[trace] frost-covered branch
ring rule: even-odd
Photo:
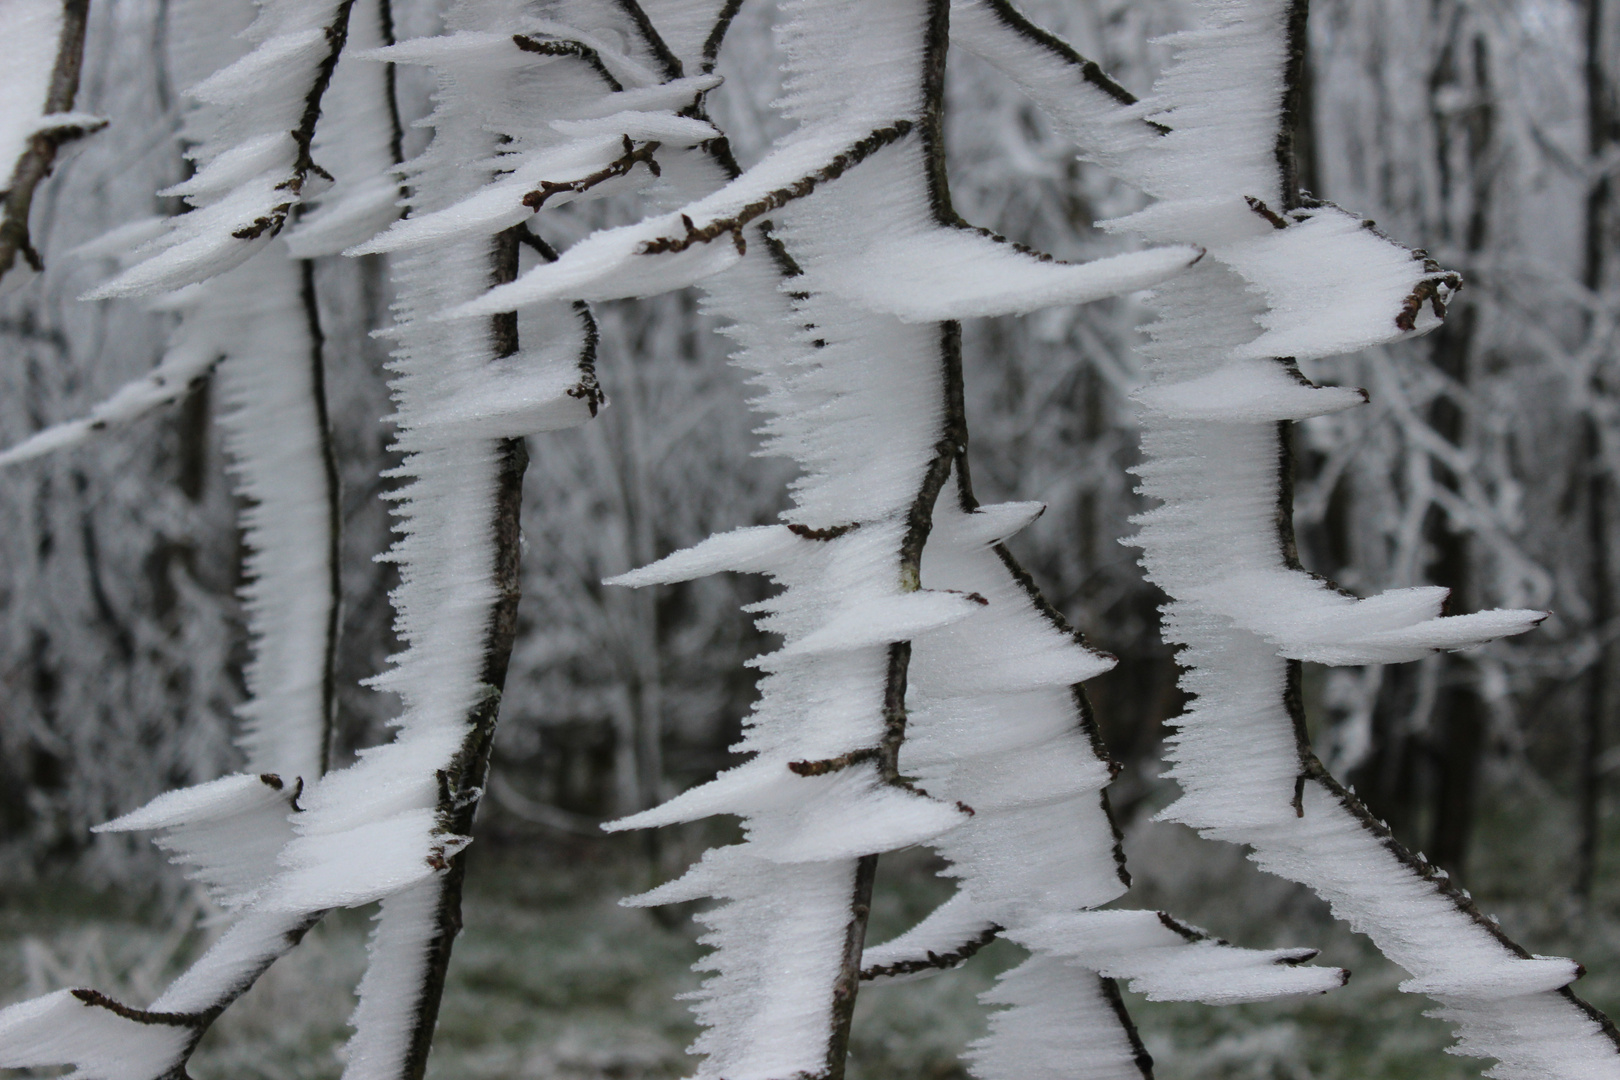
[[[1159,281],[1198,259],[1190,245],[1070,267],[962,227],[944,184],[940,120],[948,5],[921,2],[882,9],[824,0],[795,6],[783,37],[794,79],[788,108],[802,126],[771,157],[715,192],[661,217],[598,234],[457,314],[478,316],[498,305],[651,292],[698,280],[743,347],[738,363],[757,372],[774,451],[793,455],[804,472],[785,524],[722,535],[617,580],[632,585],[679,581],[723,569],[765,572],[786,586],[762,625],[785,634],[784,648],[760,662],[768,673],[743,748],[753,760],[619,827],[650,826],[728,811],[745,817],[747,842],[711,852],[686,877],[637,900],[648,904],[712,895],[730,902],[706,916],[715,975],[702,990],[704,1076],[842,1075],[877,852],[939,832],[973,886],[954,914],[933,920],[920,955],[958,953],[1009,914],[1023,941],[1045,917],[1104,902],[1122,891],[1115,836],[1099,791],[1110,776],[1083,731],[1069,686],[1105,667],[1024,590],[1028,579],[994,542],[1031,516],[1023,507],[979,511],[968,487],[959,326],[942,313],[991,314],[1109,295]],[[1007,724],[984,713],[987,688],[1029,710],[1031,693],[1052,696],[1055,711],[978,770],[948,768],[965,751],[933,724],[971,740]],[[1013,874],[989,853],[1022,845],[1054,799],[1071,800],[1074,812],[1047,824],[1070,845],[1077,825],[1102,863],[1036,860],[1029,875]],[[1079,990],[1098,999],[1089,1053],[1118,1047],[1131,1068],[1146,1059],[1110,979],[1091,972]],[[1020,762],[1053,759],[1053,783],[1018,796],[987,783],[1017,747]],[[1043,1001],[1072,1001],[1067,944],[1042,949]],[[909,730],[933,736],[941,767],[913,781],[899,759]],[[1270,982],[1260,996],[1338,986],[1340,972],[1308,970]],[[1012,1034],[986,1053],[992,1074],[1021,1063]],[[1215,980],[1181,981],[1181,995],[1220,996]],[[783,973],[773,958],[788,949],[812,965]],[[876,962],[911,967],[909,941]],[[957,554],[931,572],[927,555],[941,545]],[[1073,938],[1097,945],[1111,936],[1101,927]],[[671,177],[687,166],[680,157],[664,164]],[[956,474],[958,495],[940,501]]]
[[[354,0],[263,0],[258,18],[246,33],[256,46],[246,55],[187,91],[205,107],[196,114],[209,128],[189,154],[199,165],[194,176],[165,193],[185,197],[195,209],[170,219],[166,229],[134,251],[140,261],[91,294],[98,298],[156,293],[203,281],[241,264],[279,234],[307,195],[311,176],[331,180],[331,174],[314,161],[313,148],[322,102],[345,44]]]
[[[164,299],[182,315],[169,353],[156,371],[95,410],[89,419],[47,430],[6,455],[13,460],[56,447],[169,399],[216,366],[230,466],[245,504],[242,513],[250,657],[245,672],[250,698],[239,708],[248,772],[170,794],[104,827],[104,831],[162,830],[159,843],[172,850],[237,918],[223,936],[148,1009],[134,1009],[89,989],[56,995],[0,1012],[0,1059],[9,1064],[74,1064],[94,1076],[118,1063],[119,1075],[149,1080],[184,1075],[186,1063],[206,1029],[318,920],[330,904],[284,904],[270,900],[298,816],[326,770],[331,738],[340,596],[338,481],[326,401],[324,344],[310,261],[295,261],[276,239],[242,265]],[[211,113],[204,107],[188,116],[191,133],[215,149],[236,115]],[[238,13],[224,6],[201,6],[187,13],[206,26],[229,25]],[[98,243],[97,250],[115,251],[145,224]],[[345,154],[346,165],[363,161],[365,141]],[[365,117],[365,90],[361,88],[353,111]],[[304,121],[313,125],[312,104],[305,103]],[[355,227],[352,212],[340,228]]]
[[[4,82],[0,84],[0,175],[6,176],[6,187],[0,194],[0,279],[13,270],[19,254],[30,269],[40,271],[44,265],[29,236],[29,216],[36,188],[50,174],[60,146],[104,127],[105,119],[72,112],[79,81],[90,0],[12,0],[0,14],[0,40],[7,42],[8,58]]]
[[[1159,290],[1144,408],[1142,491],[1163,504],[1141,517],[1144,566],[1172,599],[1165,611],[1166,637],[1182,646],[1183,685],[1196,699],[1173,738],[1174,773],[1186,794],[1164,814],[1211,837],[1249,844],[1260,866],[1309,885],[1413,976],[1402,989],[1431,994],[1460,1029],[1460,1052],[1498,1058],[1496,1076],[1620,1075],[1613,1025],[1567,990],[1580,970],[1568,960],[1530,957],[1439,871],[1411,855],[1318,763],[1305,734],[1300,661],[1340,664],[1395,663],[1528,630],[1544,616],[1524,610],[1441,617],[1443,589],[1405,589],[1362,601],[1300,571],[1293,543],[1288,422],[1361,404],[1360,392],[1313,387],[1300,377],[1293,361],[1349,351],[1437,326],[1444,309],[1412,302],[1444,297],[1451,284],[1423,262],[1335,208],[1301,203],[1289,160],[1288,111],[1296,101],[1304,2],[1250,0],[1240,5],[1203,4],[1201,26],[1176,38],[1177,58],[1145,105],[1173,129],[1140,157],[1119,159],[1120,172],[1162,201],[1111,226],[1156,240],[1198,241],[1209,249],[1205,263]]]
[[[100,831],[161,830],[159,844],[171,850],[237,919],[204,955],[144,1011],[88,990],[66,991],[0,1011],[0,1062],[16,1066],[73,1064],[98,1077],[117,1062],[120,1076],[150,1080],[179,1075],[206,1029],[320,918],[326,905],[288,909],[263,903],[282,867],[277,859],[293,835],[301,793],[316,786],[326,767],[331,734],[339,589],[336,490],[328,439],[319,323],[310,318],[309,278],[278,242],[262,256],[202,286],[180,329],[223,353],[217,376],[231,469],[246,505],[242,515],[250,656],[245,673],[250,697],[239,709],[246,772],[164,795]]]

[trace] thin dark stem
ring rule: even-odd
[[[385,96],[390,122],[390,151],[392,162],[396,165],[403,163],[403,142],[404,134],[397,94],[397,69],[395,63],[389,62],[385,64],[384,82]],[[379,34],[385,47],[397,44],[392,8],[392,0],[378,0]]]
[[[613,92],[623,91],[623,86],[606,66],[595,49],[580,42],[560,39],[538,39],[522,34],[514,34],[512,40],[520,50],[539,55],[576,57],[588,65]]]
[[[767,213],[813,193],[821,184],[835,180],[882,148],[902,139],[914,129],[910,121],[901,119],[889,126],[875,130],[829,160],[827,164],[786,187],[773,190],[730,215],[698,226],[685,215],[681,218],[685,231],[683,236],[659,237],[642,243],[639,254],[653,255],[683,251],[697,244],[707,243],[729,236],[740,252],[746,253],[746,241],[743,236],[744,228]]]
[[[1308,67],[1308,24],[1309,0],[1292,0],[1287,17],[1286,36],[1287,59],[1285,66],[1281,121],[1278,130],[1275,153],[1279,176],[1281,208],[1285,212],[1300,207],[1299,164],[1297,150],[1298,134],[1303,118],[1303,109],[1307,103],[1306,78]]]
[[[832,1028],[828,1043],[826,1067],[818,1080],[844,1080],[855,1007],[861,979],[861,964],[878,862],[878,854],[868,854],[858,859],[855,871],[850,920],[846,926],[846,935],[838,975],[833,983],[832,1006]]]
[[[336,718],[337,684],[336,666],[341,625],[342,581],[341,561],[342,505],[339,474],[330,421],[324,355],[325,339],[319,317],[313,260],[299,260],[301,279],[301,299],[310,340],[310,363],[313,403],[325,483],[328,520],[327,547],[328,607],[322,669],[320,770],[323,775],[328,770]]]
[[[1007,0],[980,0],[1004,26],[1062,58],[1067,62],[1079,68],[1084,81],[1107,94],[1122,105],[1135,105],[1138,99],[1126,89],[1107,75],[1097,63],[1081,55],[1067,42],[1032,23]]]
[[[901,588],[919,590],[921,554],[931,529],[933,508],[960,451],[965,453],[966,431],[961,422],[960,325],[948,322],[940,326],[945,421],[933,457],[909,512],[899,554]],[[823,1077],[827,1080],[843,1080],[855,1006],[861,980],[863,952],[879,855],[863,855],[857,864],[844,949],[833,991],[832,1027]],[[943,70],[948,39],[949,0],[932,0],[923,63],[923,113],[919,127],[936,137],[925,145],[928,149],[929,189],[936,213],[949,210],[948,189],[935,186],[944,184],[942,131]],[[904,739],[906,719],[905,701],[911,642],[897,642],[890,646],[884,693],[884,734],[879,749],[878,771],[886,783],[900,784],[898,754]],[[878,148],[907,134],[912,124],[902,121],[867,138],[839,158],[851,158],[830,179]]]
[[[1154,1062],[1129,1013],[1116,979],[1098,975],[1099,989],[1124,1032],[1131,1048],[1133,1063],[1144,1080],[1154,1080]]]
[[[1609,561],[1609,551],[1613,480],[1605,461],[1603,431],[1599,421],[1589,414],[1585,423],[1587,529],[1592,583],[1591,626],[1598,648],[1587,677],[1586,698],[1582,719],[1577,855],[1574,895],[1589,899],[1597,873],[1602,810],[1603,778],[1600,760],[1606,743],[1605,721],[1610,703],[1610,668],[1613,650],[1608,641],[1609,627],[1614,615],[1613,584]],[[1586,0],[1586,52],[1584,70],[1587,97],[1589,161],[1599,163],[1611,147],[1620,141],[1620,125],[1604,47],[1605,0]],[[1607,170],[1592,183],[1586,199],[1583,283],[1595,294],[1603,287],[1609,235],[1613,182]],[[1601,400],[1606,390],[1600,373],[1592,375],[1591,393]],[[1587,335],[1594,333],[1595,318],[1587,317]]]
[[[617,5],[631,21],[643,44],[658,62],[666,81],[683,78],[684,70],[681,61],[668,46],[647,15],[638,0],[616,0]]]
[[[661,168],[654,155],[661,145],[658,141],[650,141],[637,145],[627,135],[623,137],[624,153],[608,165],[585,176],[571,181],[541,181],[536,189],[525,194],[520,201],[525,206],[535,211],[540,210],[551,196],[563,192],[582,194],[601,184],[618,177],[628,175],[638,163],[644,164],[655,177],[661,175]]]
[[[269,213],[256,219],[248,225],[233,232],[232,236],[239,239],[254,239],[265,235],[276,236],[285,225],[311,172],[330,180],[331,176],[313,160],[312,147],[323,99],[347,39],[349,20],[355,0],[343,0],[335,12],[333,22],[323,29],[328,49],[316,70],[315,77],[305,97],[304,108],[298,127],[290,133],[297,149],[290,175],[276,187],[291,193],[292,198],[271,208]]]
[[[32,245],[28,224],[33,197],[38,186],[50,173],[61,144],[91,133],[93,126],[51,128],[34,134],[11,174],[0,211],[0,279],[12,269],[19,254],[36,271],[44,269],[42,259]],[[57,54],[42,115],[71,112],[79,85],[90,0],[64,0]]]
[[[485,634],[481,673],[484,694],[468,715],[469,732],[459,752],[439,775],[438,828],[448,835],[469,836],[485,788],[502,693],[517,628],[517,614],[521,591],[521,499],[529,453],[522,437],[499,440],[495,473],[492,577],[497,590]],[[436,932],[428,947],[427,968],[400,1080],[423,1080],[455,938],[462,927],[461,902],[468,852],[463,849],[447,860],[440,887]],[[515,226],[496,237],[492,261],[492,286],[516,280],[523,226]],[[491,317],[492,354],[496,358],[512,356],[518,348],[516,312],[507,312]]]
[[[702,71],[707,74],[714,69],[725,36],[735,16],[741,8],[743,0],[726,0],[703,46],[702,53]]]
[[[955,947],[943,953],[937,953],[931,950],[918,957],[899,960],[890,964],[863,967],[859,976],[863,981],[867,981],[934,970],[946,970],[959,966],[995,940],[1003,929],[998,925],[988,924],[977,935],[963,941]]]

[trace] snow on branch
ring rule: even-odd
[[[1581,971],[1571,960],[1530,956],[1439,871],[1406,851],[1318,761],[1306,737],[1300,661],[1340,664],[1392,663],[1530,630],[1544,615],[1530,610],[1442,616],[1443,589],[1406,589],[1360,600],[1302,571],[1293,547],[1289,421],[1359,405],[1365,393],[1309,385],[1294,360],[1358,349],[1433,329],[1460,280],[1417,252],[1407,251],[1338,208],[1301,199],[1296,187],[1290,140],[1304,46],[1304,0],[1245,0],[1241,3],[1200,3],[1201,24],[1172,39],[1177,55],[1142,108],[1168,129],[1162,136],[1105,163],[1161,201],[1110,226],[1148,240],[1197,243],[1209,253],[1197,267],[1157,288],[1144,391],[1141,491],[1161,504],[1139,518],[1144,567],[1172,599],[1164,610],[1165,635],[1181,648],[1182,685],[1194,699],[1170,741],[1173,772],[1185,795],[1162,816],[1193,826],[1205,836],[1248,845],[1260,867],[1308,885],[1411,975],[1401,989],[1431,995],[1458,1026],[1458,1052],[1498,1059],[1491,1075],[1511,1079],[1620,1075],[1615,1027],[1567,988]]]
[[[393,44],[390,0],[358,0],[351,12],[344,48],[322,100],[322,116],[313,136],[312,155],[335,181],[328,189],[307,191],[285,233],[289,252],[297,259],[332,255],[370,238],[401,216],[401,204],[406,196],[397,171],[402,159],[402,133],[394,85],[394,65],[366,59],[370,51]]]
[[[517,40],[543,32],[561,41],[584,38],[565,26],[519,22],[475,3],[453,8],[446,35],[376,50],[372,59],[432,66],[439,83],[429,147],[402,170],[411,194],[411,216],[383,233],[378,244],[395,253],[395,420],[406,483],[397,493],[400,538],[388,556],[400,567],[401,585],[393,597],[405,649],[373,684],[402,697],[398,736],[312,790],[281,861],[284,870],[260,902],[266,910],[294,911],[382,902],[349,1050],[348,1079],[419,1077],[424,1069],[460,913],[464,851],[484,788],[516,618],[520,540],[517,525],[528,434],[586,423],[605,403],[594,374],[595,325],[586,307],[570,302],[473,321],[443,321],[438,314],[516,276],[524,249],[548,259],[555,255],[528,227],[535,210],[512,196],[520,216],[502,220],[467,211],[537,162],[585,156],[610,133],[614,145],[629,130],[682,130],[673,109],[691,104],[695,90],[635,95],[635,110],[621,108],[616,91],[580,52],[525,50]],[[621,87],[651,80],[634,60],[600,40],[590,46]],[[419,222],[436,230],[430,245],[410,232]]]
[[[1112,776],[1075,685],[1111,664],[1079,643],[999,542],[1040,514],[1040,506],[979,507],[968,483],[959,326],[947,316],[1012,311],[1130,291],[1185,270],[1200,254],[1189,245],[1072,268],[968,227],[951,211],[938,136],[947,4],[867,6],[816,0],[792,5],[783,41],[790,58],[789,108],[802,125],[776,152],[717,192],[668,215],[590,238],[526,280],[460,312],[542,297],[668,287],[696,278],[743,348],[736,362],[755,372],[770,452],[793,456],[803,471],[786,524],[727,533],[614,580],[640,586],[728,570],[766,573],[786,589],[762,605],[761,627],[785,635],[783,648],[759,660],[762,697],[737,748],[754,757],[710,782],[612,827],[650,827],[722,812],[744,817],[746,843],[711,851],[685,877],[633,901],[648,905],[715,895],[728,903],[704,915],[714,975],[700,993],[702,1076],[839,1076],[858,982],[910,977],[955,966],[1003,931],[1016,940],[1043,919],[1117,898],[1128,880],[1102,789]],[[940,848],[963,883],[956,898],[890,946],[862,950],[875,853],[921,839]],[[1132,1067],[1147,1061],[1112,979],[1057,962],[1063,1002],[1098,1000],[1084,1056],[1121,1052]],[[981,1053],[981,1075],[1025,1075],[1066,1036],[1025,1024],[1023,1002]],[[1302,969],[1270,980],[1263,994],[1317,992],[1341,984],[1338,970]],[[722,254],[653,274],[641,262],[686,258],[710,245]],[[776,959],[786,950],[807,960],[788,975]],[[1052,949],[1040,944],[1036,968],[1053,963]],[[1218,998],[1214,974],[1197,985]],[[858,80],[870,94],[846,96]]]
[[[1137,107],[1137,98],[1108,76],[1097,63],[1079,54],[1071,45],[1032,23],[1008,0],[952,0],[951,42],[981,57],[1011,79],[1058,127],[1087,160],[1107,162],[1122,154],[1145,148],[1168,129]]]
[[[50,173],[60,146],[105,127],[106,119],[72,111],[80,80],[89,0],[10,0],[0,12],[0,37],[8,49],[6,71],[0,79],[0,173],[6,185],[0,197],[0,279],[12,271],[19,255],[33,272],[43,269],[43,261],[30,240],[29,216],[35,189]]]
[[[169,229],[134,250],[139,262],[89,294],[94,298],[158,293],[202,281],[241,264],[281,232],[295,209],[311,193],[312,179],[330,181],[333,177],[313,159],[313,142],[323,99],[345,44],[354,0],[261,0],[258,17],[246,33],[254,49],[189,89],[189,96],[204,107],[195,115],[207,130],[189,154],[199,167],[192,177],[164,193],[185,197],[195,209],[170,219]]]
[[[238,914],[237,920],[192,967],[145,1009],[131,1007],[92,989],[63,990],[0,1010],[0,1067],[76,1066],[80,1074],[98,1080],[157,1080],[185,1074],[185,1066],[208,1027],[319,919],[320,912],[266,912],[255,904],[280,869],[277,859],[293,831],[288,816],[297,812],[302,780],[290,784],[272,773],[234,775],[158,797],[146,806],[98,828],[102,832],[161,830],[159,845],[174,853],[174,861],[192,866],[190,876],[204,884],[217,903]]]
[[[0,458],[11,462],[66,445],[186,393],[216,365],[230,467],[244,500],[245,600],[251,653],[245,671],[249,697],[239,710],[248,772],[161,796],[145,807],[102,827],[100,831],[160,830],[159,839],[236,919],[201,958],[146,1009],[133,1008],[87,988],[24,1003],[0,1012],[0,1060],[9,1065],[75,1065],[88,1075],[148,1080],[184,1075],[186,1063],[208,1026],[321,917],[323,907],[279,908],[264,903],[291,838],[301,792],[317,785],[326,766],[334,699],[339,596],[337,483],[326,414],[323,347],[309,264],[292,262],[278,240],[261,255],[209,281],[179,291],[161,302],[182,314],[169,350],[156,370],[121,391],[82,420],[47,429]],[[150,225],[140,222],[90,247],[113,252]],[[236,12],[224,6],[193,12],[208,23],[228,23]],[[209,117],[192,114],[193,130],[205,132]]]
[[[272,261],[332,254],[369,238],[398,217],[399,184],[393,174],[392,117],[383,65],[355,59],[350,49],[336,65],[325,100],[333,106],[327,121],[315,130],[312,145],[337,178],[334,187],[289,211],[294,223],[286,232],[287,246],[264,255]],[[236,320],[245,295],[250,310],[258,312],[264,303],[253,296],[256,279],[269,271],[229,271],[151,301],[153,310],[174,312],[181,318],[163,358],[151,372],[126,384],[84,416],[54,424],[0,453],[0,467],[79,445],[95,435],[123,426],[190,393],[224,358],[246,341]],[[70,252],[74,258],[113,257],[125,262],[140,261],[150,246],[171,240],[177,222],[150,219],[132,222]],[[382,44],[377,0],[358,0],[351,47],[366,48]],[[225,123],[212,106],[197,101],[187,118],[188,132],[205,148],[220,134],[209,118]],[[289,325],[308,321],[298,304],[287,304],[283,310]],[[275,320],[258,319],[260,332],[283,335]]]

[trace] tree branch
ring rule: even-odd
[[[637,146],[627,134],[623,138],[624,154],[603,168],[577,180],[561,182],[541,181],[538,188],[525,194],[520,201],[525,206],[537,212],[552,195],[565,191],[581,194],[607,181],[630,173],[636,164],[643,162],[654,177],[661,176],[662,170],[653,155],[662,145],[657,141],[649,141]]]
[[[623,91],[623,86],[605,65],[595,49],[580,42],[568,40],[538,39],[522,34],[514,34],[511,39],[523,51],[541,55],[578,57],[593,69],[613,92]]]
[[[342,619],[342,571],[341,567],[342,505],[339,474],[330,421],[324,353],[325,338],[320,321],[312,259],[299,260],[301,279],[300,295],[310,339],[310,363],[313,403],[324,478],[328,520],[327,551],[328,605],[321,677],[321,705],[323,721],[320,749],[320,770],[323,775],[328,771],[335,724],[337,692],[337,655]]]
[[[1310,741],[1303,691],[1303,663],[1296,659],[1286,660],[1282,703],[1292,725],[1300,766],[1295,785],[1294,810],[1303,818],[1305,784],[1318,783],[1401,866],[1418,876],[1478,928],[1487,933],[1515,958],[1530,960],[1533,956],[1479,909],[1469,894],[1460,889],[1448,873],[1413,853],[1395,837],[1388,825],[1374,817],[1356,795],[1337,780],[1320,761]],[[1288,50],[1281,118],[1276,144],[1278,175],[1285,211],[1298,208],[1303,203],[1297,186],[1298,169],[1295,160],[1295,130],[1301,122],[1302,83],[1306,67],[1308,0],[1293,0],[1287,19]],[[1299,559],[1293,517],[1295,458],[1292,439],[1292,420],[1277,422],[1278,465],[1277,478],[1276,536],[1287,568],[1304,573]],[[1620,1051],[1620,1031],[1607,1016],[1579,997],[1566,985],[1554,991],[1599,1026],[1604,1036]],[[1402,316],[1413,316],[1419,304],[1403,308]],[[1297,372],[1293,358],[1283,357],[1278,360]]]
[[[704,43],[702,53],[702,71],[706,74],[712,72],[717,61],[719,52],[732,21],[742,6],[743,0],[726,0],[711,30]]]
[[[997,938],[1003,928],[993,924],[980,932],[978,936],[964,942],[956,948],[944,953],[939,953],[929,950],[922,957],[900,960],[889,964],[866,967],[860,971],[860,980],[866,981],[912,974],[932,970],[946,970],[959,966]]]
[[[86,126],[44,128],[31,136],[27,148],[17,162],[3,196],[3,206],[0,210],[0,279],[12,269],[19,253],[34,271],[43,270],[43,261],[32,245],[29,229],[29,219],[33,197],[38,185],[50,174],[60,145],[96,130]],[[64,0],[57,55],[42,113],[45,117],[71,111],[79,85],[90,0]]]
[[[295,197],[271,208],[270,213],[233,232],[232,236],[238,239],[253,239],[266,235],[275,236],[283,229],[311,172],[329,180],[331,176],[312,159],[313,140],[321,109],[321,103],[347,39],[349,19],[355,0],[342,0],[331,23],[323,29],[328,51],[316,69],[316,76],[305,98],[304,109],[297,128],[290,133],[297,149],[290,177],[277,185],[278,189],[289,191]]]
[[[521,591],[521,508],[523,477],[528,463],[526,441],[520,437],[500,440],[497,458],[493,522],[493,581],[496,593],[485,635],[480,676],[485,693],[468,715],[469,733],[447,769],[439,771],[438,828],[444,835],[470,836],[485,786],[504,683],[517,628],[517,612]],[[436,919],[437,930],[428,947],[427,966],[400,1080],[423,1080],[454,941],[462,926],[461,904],[468,852],[463,848],[445,862]],[[517,277],[520,234],[528,230],[519,224],[498,235],[494,243],[492,285],[506,284]],[[492,353],[497,360],[518,351],[517,315],[514,311],[491,317]]]
[[[786,187],[773,190],[764,197],[747,204],[734,215],[716,219],[701,227],[696,226],[684,213],[681,219],[687,231],[680,237],[660,237],[644,242],[638,252],[649,255],[684,251],[696,244],[710,242],[722,236],[730,236],[741,254],[747,251],[742,229],[765,214],[811,194],[820,184],[836,179],[883,147],[899,141],[911,132],[913,126],[910,121],[902,119],[887,127],[877,129],[832,158],[827,165]]]
[[[1002,24],[1012,31],[1058,56],[1080,70],[1082,78],[1088,83],[1107,94],[1122,105],[1134,105],[1139,100],[1126,89],[1107,75],[1097,63],[1083,56],[1064,40],[1032,23],[1007,0],[980,0]]]
[[[638,0],[615,0],[619,8],[627,15],[645,46],[658,62],[667,81],[682,78],[684,73],[682,62],[668,46],[647,15]]]

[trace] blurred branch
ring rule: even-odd
[[[89,5],[89,0],[64,0],[57,55],[42,115],[42,123],[29,140],[26,150],[17,162],[4,197],[3,209],[0,213],[0,279],[12,269],[19,254],[35,272],[43,269],[43,261],[32,245],[29,230],[29,218],[34,191],[51,172],[60,145],[90,133],[105,124],[86,121],[59,126],[45,126],[52,115],[71,113],[79,85]]]

